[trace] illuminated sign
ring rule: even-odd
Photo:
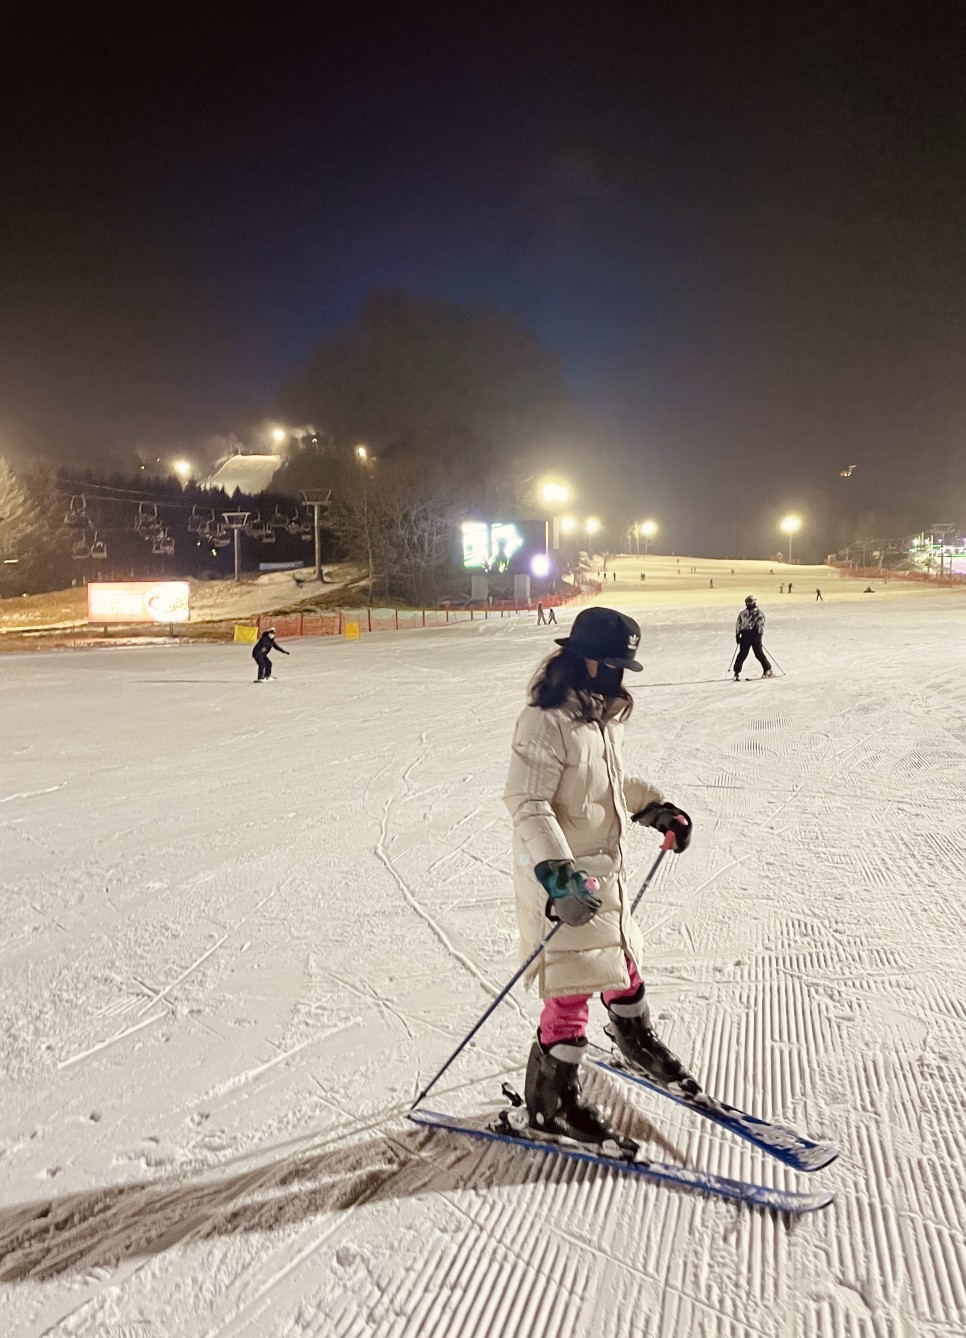
[[[463,566],[467,569],[479,568],[484,570],[487,566],[489,551],[489,526],[484,523],[467,522],[462,525]]]
[[[463,567],[470,569],[478,569],[498,573],[507,571],[513,557],[523,546],[524,540],[517,525],[510,523],[499,523],[467,522],[462,525]]]
[[[92,582],[88,584],[88,623],[179,623],[188,621],[190,588],[188,582]]]

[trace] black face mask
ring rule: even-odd
[[[611,667],[599,661],[596,676],[592,683],[592,691],[599,693],[607,697],[617,697],[620,693],[624,669],[620,667]]]

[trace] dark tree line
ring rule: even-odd
[[[361,565],[371,583],[390,596],[424,604],[439,599],[458,564],[458,523],[467,518],[511,521],[542,514],[535,489],[540,477],[550,474],[566,477],[589,510],[600,476],[618,467],[613,445],[596,432],[577,409],[557,357],[512,315],[388,292],[375,294],[351,323],[320,344],[282,392],[277,408],[283,420],[313,424],[311,432],[297,434],[277,483],[292,493],[303,487],[331,487],[334,499],[327,523],[349,558]]]

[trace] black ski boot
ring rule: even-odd
[[[694,1095],[701,1091],[699,1084],[653,1030],[643,983],[634,994],[626,999],[605,1004],[610,1019],[604,1031],[616,1044],[627,1064],[661,1086],[676,1085],[684,1095]]]
[[[585,1036],[561,1042],[548,1048],[543,1045],[538,1035],[530,1051],[525,1082],[525,1103],[530,1127],[542,1133],[564,1137],[584,1143],[602,1144],[613,1141],[621,1155],[634,1155],[638,1145],[614,1129],[599,1110],[582,1096],[578,1073],[580,1060],[587,1043]]]

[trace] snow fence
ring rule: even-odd
[[[537,600],[525,601],[504,601],[483,606],[449,607],[440,609],[350,608],[319,614],[259,615],[256,626],[259,632],[273,626],[279,639],[307,636],[344,636],[348,625],[357,624],[360,634],[411,630],[528,615],[536,612]],[[601,593],[601,586],[597,583],[588,583],[572,593],[564,596],[548,596],[538,601],[547,609],[581,602],[584,598]]]

